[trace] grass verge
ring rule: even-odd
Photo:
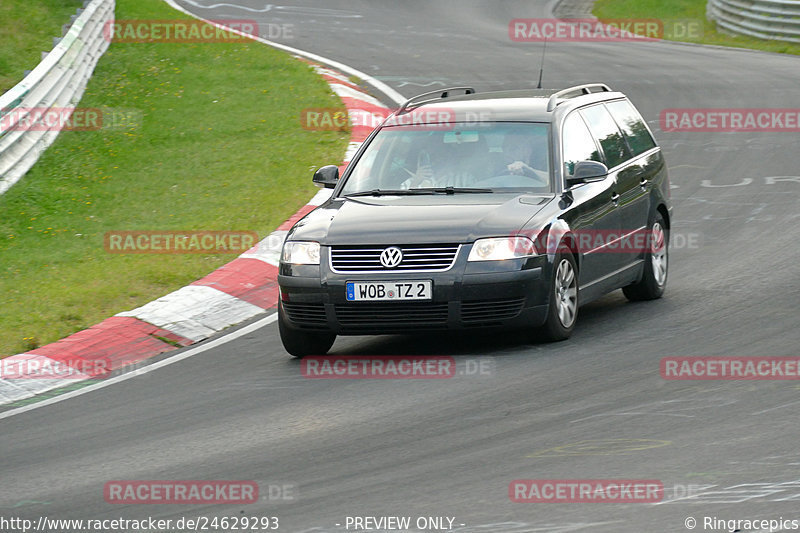
[[[31,70],[41,61],[41,52],[52,50],[53,38],[61,36],[61,28],[82,4],[82,0],[3,0],[0,4],[0,64],[0,95],[23,79],[25,70]]]
[[[729,35],[718,31],[715,23],[706,19],[706,0],[597,0],[592,13],[600,19],[657,19],[665,22],[665,27],[670,28],[670,22],[675,22],[679,27],[687,30],[685,35],[670,35],[670,31],[665,31],[665,37],[672,40],[705,44],[754,49],[771,52],[794,54],[800,54],[800,44],[785,43],[780,41],[765,40],[749,37]],[[689,23],[685,27],[682,23]]]
[[[0,198],[0,356],[18,353],[64,337],[124,310],[132,309],[189,283],[233,259],[233,255],[118,255],[104,252],[103,235],[108,230],[210,230],[255,231],[262,238],[305,203],[317,189],[311,183],[311,166],[340,162],[350,136],[345,132],[308,131],[301,127],[300,116],[304,108],[343,107],[326,83],[306,64],[258,42],[204,44],[158,43],[114,43],[101,59],[79,107],[127,110],[134,120],[122,128],[63,132],[29,173]],[[174,20],[186,18],[159,0],[117,0],[116,19]]]

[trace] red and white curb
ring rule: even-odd
[[[94,363],[110,371],[201,341],[229,327],[276,308],[278,297],[277,275],[280,250],[286,234],[294,223],[330,197],[331,189],[321,189],[310,201],[266,238],[245,253],[201,279],[136,309],[120,313],[87,329],[45,346],[0,360],[0,405],[22,400],[88,379],[98,379],[98,374],[81,372]],[[327,80],[332,89],[343,101],[350,116],[367,111],[387,116],[389,109],[354,85],[343,75],[331,69],[312,63],[315,70]],[[352,128],[351,139],[341,168],[347,165],[372,128],[359,125]],[[70,372],[62,372],[66,366]]]

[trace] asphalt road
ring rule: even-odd
[[[578,327],[569,342],[527,345],[521,334],[340,338],[333,354],[433,354],[454,356],[461,371],[482,360],[488,373],[439,380],[311,380],[301,377],[299,364],[283,352],[274,323],[180,362],[90,393],[0,420],[0,516],[84,518],[278,515],[282,531],[344,531],[346,516],[449,516],[459,532],[618,532],[687,531],[683,520],[694,516],[703,532],[703,519],[800,519],[799,387],[791,381],[665,381],[659,376],[659,360],[667,356],[797,356],[800,339],[797,310],[800,299],[800,136],[796,133],[669,133],[660,131],[658,119],[661,109],[687,107],[797,107],[800,58],[658,42],[654,43],[550,43],[546,60],[545,86],[558,87],[599,80],[627,93],[652,126],[670,165],[675,213],[669,285],[663,300],[629,304],[619,291],[581,309]],[[232,0],[208,10],[209,0],[180,3],[207,18],[254,18],[263,24],[291,24],[294,31],[281,42],[348,64],[382,80],[406,96],[445,85],[470,84],[480,90],[531,87],[538,77],[539,45],[510,42],[506,28],[512,18],[550,16],[549,2],[330,0],[321,7],[293,0],[268,9],[254,0]],[[111,505],[103,500],[103,485],[110,480],[241,479],[258,481],[263,499],[247,506]],[[511,503],[508,484],[517,479],[659,479],[667,489],[664,503]],[[269,497],[269,485],[290,486],[284,498]]]

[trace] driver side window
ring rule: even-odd
[[[594,139],[590,133],[584,121],[577,111],[570,114],[565,120],[562,135],[562,139],[564,170],[565,176],[572,176],[574,171],[575,164],[579,162],[589,160],[603,162]]]

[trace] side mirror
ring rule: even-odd
[[[599,181],[605,178],[608,174],[608,169],[605,164],[595,161],[581,161],[576,163],[573,171],[573,175],[566,178],[566,186],[568,189],[576,185],[595,181]]]
[[[339,179],[339,170],[337,166],[333,165],[327,165],[316,170],[312,180],[315,185],[321,185],[325,188],[335,188]]]

